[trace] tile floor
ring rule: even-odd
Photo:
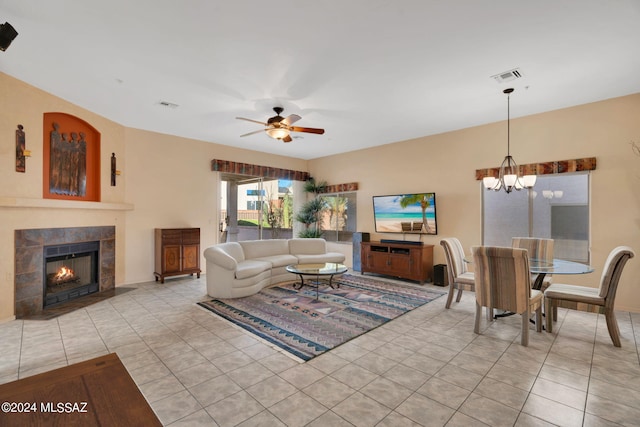
[[[184,278],[169,280],[163,285],[153,282],[135,285],[133,290],[50,320],[18,320],[0,324],[0,384],[116,351],[164,425],[179,426],[540,426],[544,425],[589,426],[640,425],[640,314],[617,312],[623,348],[615,348],[610,341],[603,316],[559,309],[559,320],[553,334],[535,332],[532,325],[529,348],[519,345],[520,316],[502,319],[484,326],[482,335],[473,334],[474,294],[466,292],[461,302],[446,311],[443,297],[306,363],[300,363],[195,305],[206,296],[205,279]]]

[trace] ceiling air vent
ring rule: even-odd
[[[523,76],[521,72],[518,68],[510,70],[491,76],[491,78],[495,79],[498,83],[502,83],[511,81],[517,79],[522,78]]]
[[[164,107],[170,108],[174,109],[178,107],[178,104],[173,103],[165,101],[160,101],[159,104],[160,105]]]

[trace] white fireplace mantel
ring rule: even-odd
[[[127,203],[91,202],[87,201],[77,201],[53,199],[20,198],[12,197],[0,197],[0,208],[43,208],[50,209],[54,208],[67,209],[79,209],[102,210],[123,211],[134,210],[134,205]]]

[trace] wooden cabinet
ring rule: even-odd
[[[155,279],[164,283],[164,278],[168,276],[187,274],[197,274],[198,279],[200,276],[200,228],[184,228],[182,229],[155,229]]]
[[[425,282],[432,282],[433,266],[433,245],[421,245],[401,243],[373,242],[361,242],[361,268],[362,273],[369,272],[387,275],[412,280],[418,281],[422,284]]]

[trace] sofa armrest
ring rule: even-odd
[[[204,252],[204,256],[206,260],[224,268],[228,270],[235,271],[237,268],[237,262],[234,258],[223,251],[216,247],[208,247]]]

